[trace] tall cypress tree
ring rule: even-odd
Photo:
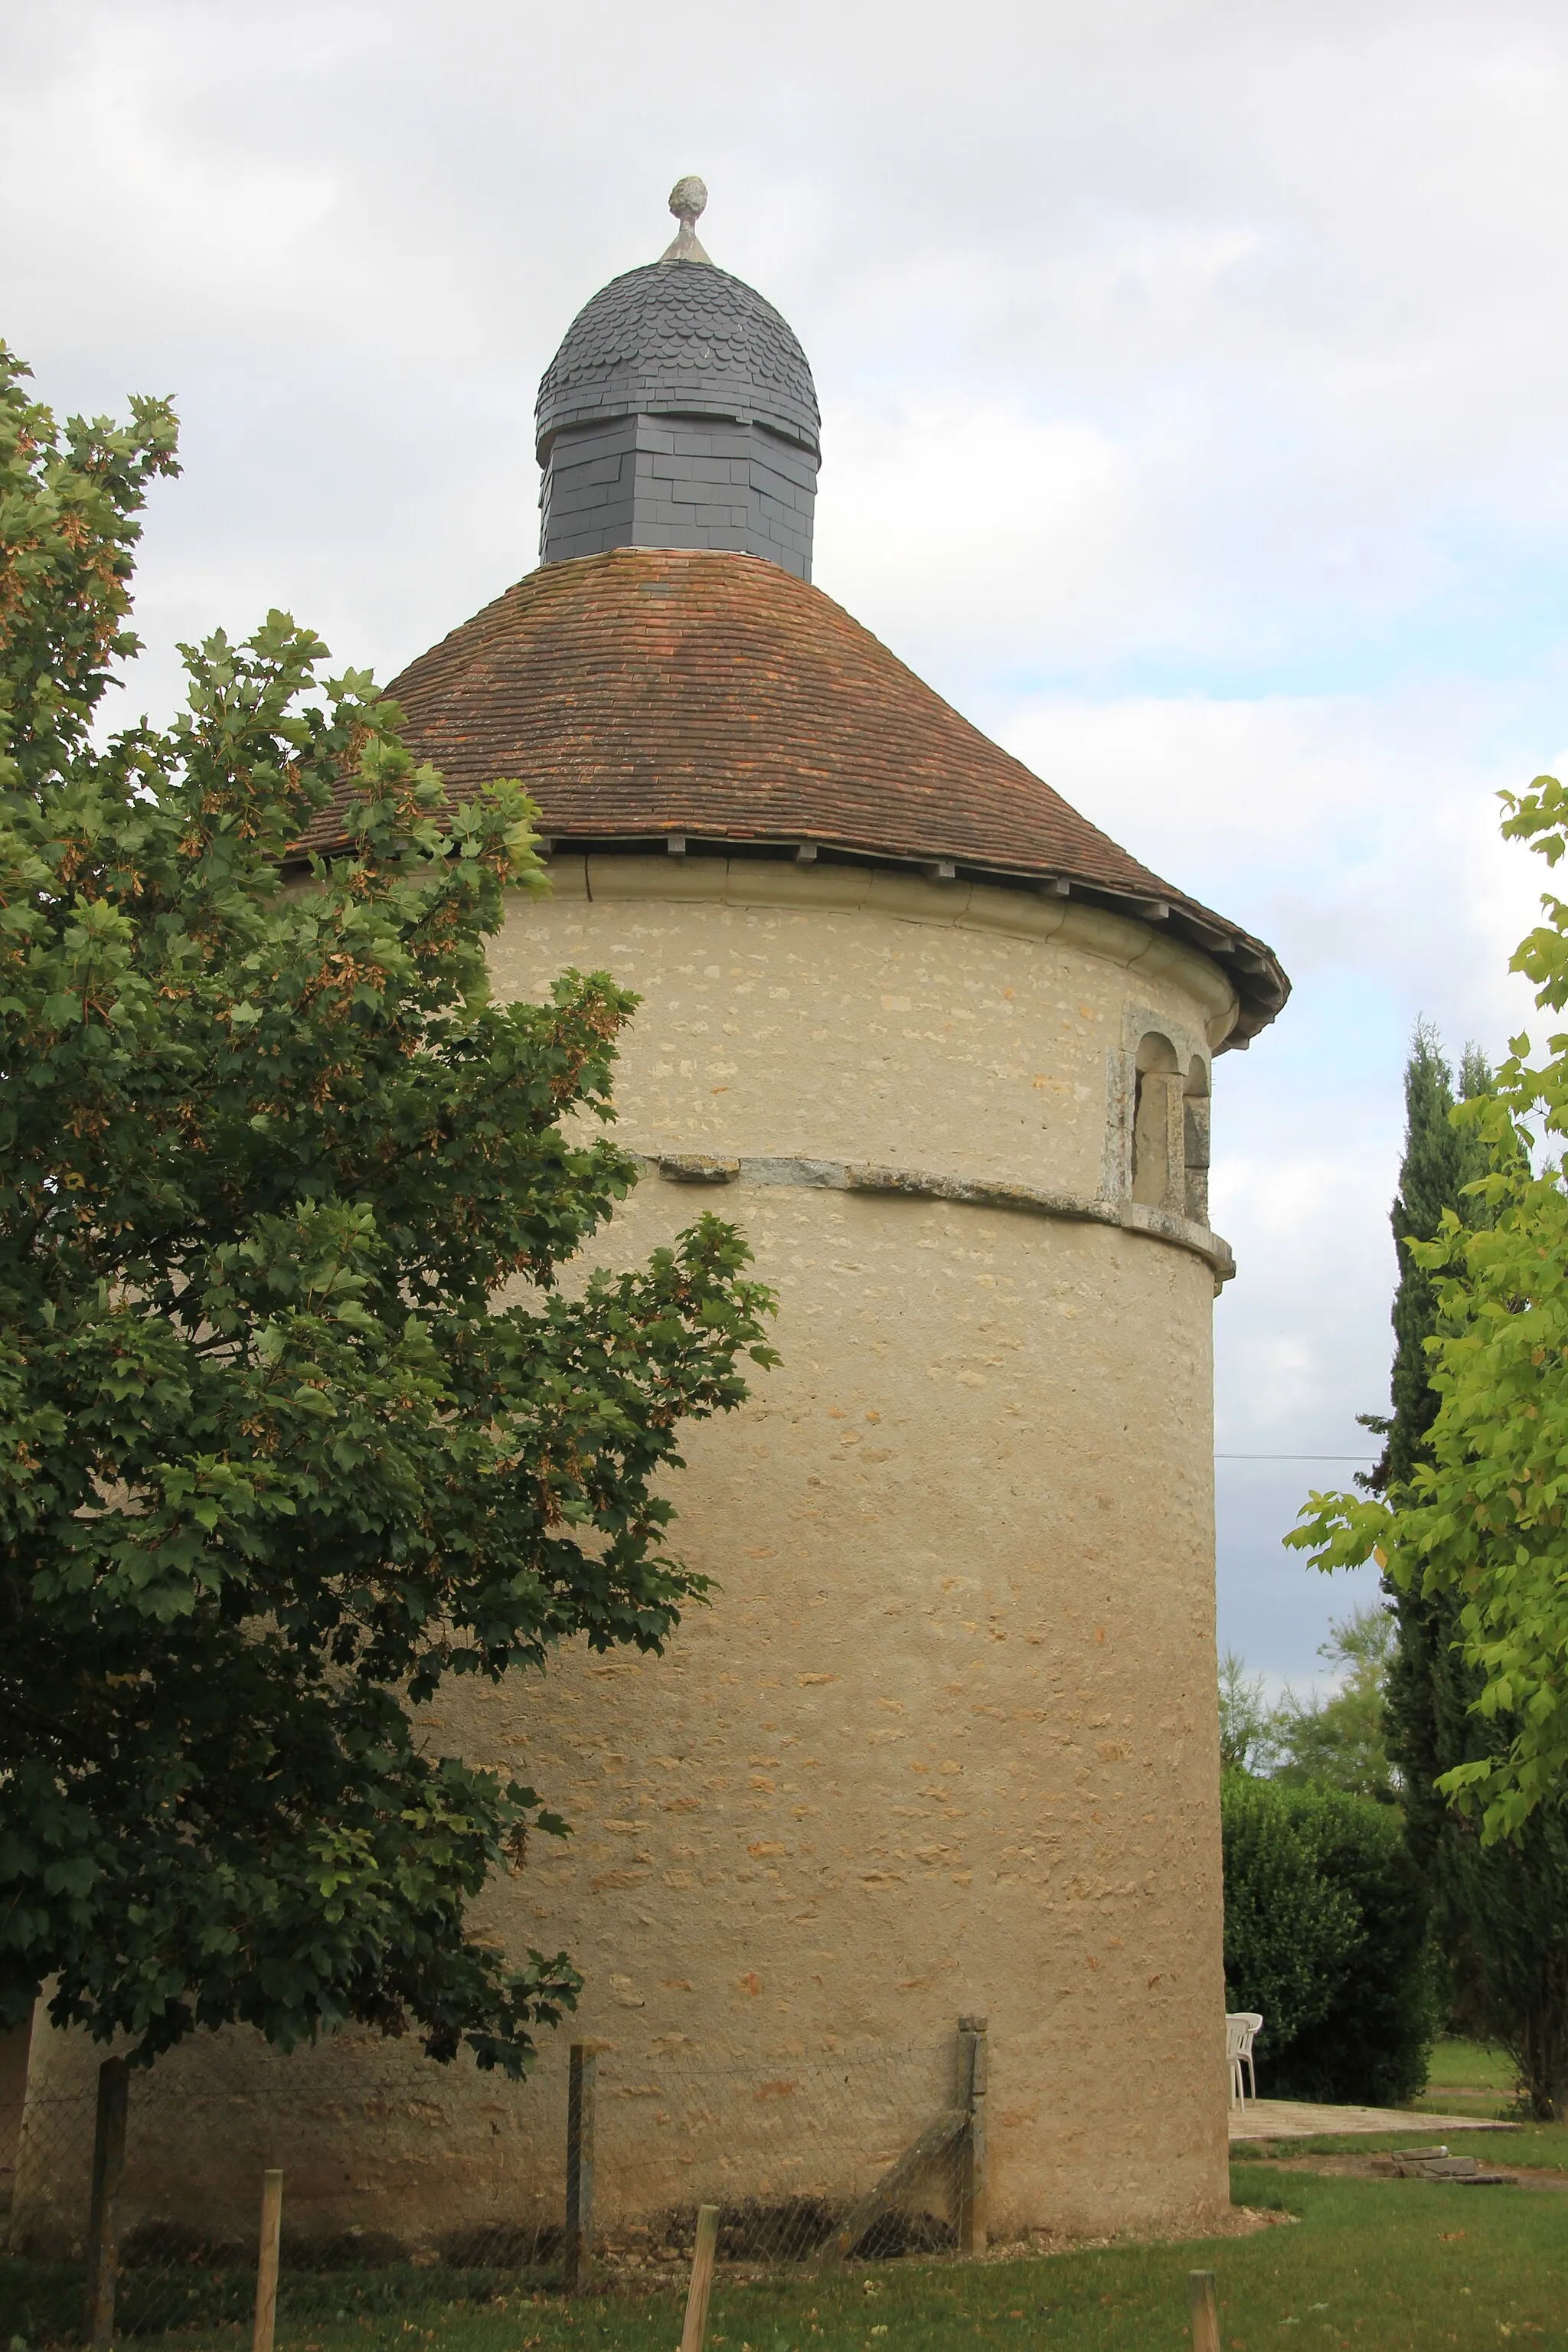
[[[1386,1697],[1387,1745],[1403,1775],[1405,1839],[1431,1894],[1434,1931],[1453,1974],[1457,2010],[1471,2028],[1496,2038],[1513,2058],[1533,2116],[1554,2121],[1568,2090],[1568,1830],[1561,1809],[1540,1808],[1519,1839],[1482,1849],[1475,1822],[1458,1816],[1433,1787],[1436,1777],[1455,1765],[1506,1748],[1508,1727],[1470,1712],[1481,1684],[1458,1650],[1458,1600],[1388,1588],[1398,1627]],[[1364,1483],[1379,1491],[1395,1493],[1427,1455],[1427,1436],[1437,1410],[1425,1343],[1439,1328],[1432,1278],[1409,1256],[1409,1243],[1432,1239],[1446,1207],[1470,1222],[1483,1213],[1464,1189],[1486,1171],[1485,1148],[1472,1129],[1453,1125],[1454,1081],[1434,1030],[1419,1024],[1405,1072],[1406,1137],[1398,1192],[1391,1213],[1400,1274],[1392,1315],[1395,1339],[1389,1417],[1363,1417],[1385,1441],[1383,1457]],[[1460,1094],[1466,1098],[1489,1089],[1491,1073],[1472,1048],[1460,1064]]]

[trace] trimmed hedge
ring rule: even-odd
[[[1259,2095],[1373,2105],[1399,2105],[1422,2090],[1441,2018],[1436,1969],[1428,1938],[1426,1895],[1405,1849],[1400,1816],[1390,1807],[1320,1785],[1288,1786],[1232,1771],[1225,1776],[1222,1797],[1226,1913],[1225,1963],[1227,2010],[1258,2011],[1266,2021],[1255,2053]]]

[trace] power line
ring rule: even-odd
[[[1242,1460],[1280,1462],[1373,1462],[1380,1458],[1374,1454],[1299,1454],[1236,1453],[1215,1451],[1215,1460]]]

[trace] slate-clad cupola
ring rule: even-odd
[[[541,560],[544,564],[623,547],[741,551],[771,560],[799,579],[810,581],[816,484],[820,460],[820,417],[811,370],[788,322],[752,288],[710,263],[694,232],[707,193],[700,179],[679,181],[669,200],[682,229],[663,258],[610,281],[578,314],[542,381],[536,412],[537,452],[542,471]]]

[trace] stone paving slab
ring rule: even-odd
[[[1424,2111],[1387,2110],[1358,2105],[1336,2105],[1263,2098],[1247,2100],[1243,2107],[1232,2107],[1229,2116],[1230,2142],[1407,2131],[1425,2138],[1462,2131],[1506,2131],[1514,2127],[1492,2118],[1440,2115]]]

